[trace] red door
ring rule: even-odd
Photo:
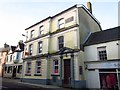
[[[65,61],[64,59],[64,85],[68,85],[70,81],[70,59],[66,59]]]

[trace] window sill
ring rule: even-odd
[[[40,74],[34,74],[34,76],[43,76]]]
[[[61,76],[58,74],[51,74],[51,76]]]
[[[25,74],[25,76],[31,76],[31,74]]]

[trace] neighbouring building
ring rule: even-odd
[[[116,27],[108,29],[103,31],[92,33],[91,34],[87,40],[84,45],[85,59],[84,58],[85,62],[86,76],[86,83],[88,88],[99,88],[103,89],[112,88],[112,90],[116,90],[120,90],[120,52],[119,54],[120,48],[120,26],[118,27]],[[91,82],[92,80],[92,84]],[[119,89],[118,88],[119,86]]]
[[[84,5],[80,5],[78,4],[71,7],[55,15],[42,20],[39,22],[25,29],[26,33],[25,50],[25,55],[23,59],[23,70],[22,77],[21,77],[23,82],[37,83],[40,84],[49,84],[67,87],[78,88],[82,88],[86,87],[86,82],[84,64],[83,57],[84,52],[82,50],[82,45],[86,40],[86,39],[90,34],[94,32],[101,31],[100,23],[97,20],[92,14],[91,5],[89,1],[88,5],[91,9],[87,9]]]
[[[21,76],[22,70],[22,66],[23,62],[22,58],[24,54],[24,44],[22,40],[19,41],[17,46],[10,46],[10,49],[8,53],[5,65],[4,70],[5,68],[4,77],[15,78],[20,78]]]
[[[6,57],[9,49],[7,45],[7,47],[5,46],[3,47],[5,48],[0,48],[0,77],[3,77],[4,71],[4,66],[6,61]],[[8,44],[4,44],[6,45]]]

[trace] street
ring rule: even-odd
[[[0,81],[0,89],[5,90],[10,90],[8,89],[12,90],[10,89],[14,90],[12,89],[17,90],[21,89],[24,90],[32,90],[30,89],[34,90],[32,89],[36,90],[40,89],[38,90],[57,90],[55,89],[60,90],[62,90],[60,89],[65,90],[72,90],[70,89],[65,88],[55,87],[55,88],[51,86],[51,87],[48,85],[44,86],[46,85],[43,85],[39,86],[41,85],[38,86],[33,84],[29,84],[21,82],[19,81],[21,80],[15,79],[2,78],[1,80],[0,78],[1,83]],[[49,89],[49,87],[50,87],[50,88]]]

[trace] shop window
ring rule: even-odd
[[[107,60],[107,56],[106,47],[99,47],[97,48],[98,52],[99,60]]]
[[[58,20],[58,27],[59,29],[64,28],[65,24],[64,18],[62,18]]]
[[[61,36],[59,37],[58,38],[58,48],[59,50],[64,47],[64,38],[65,37]]]
[[[41,61],[36,61],[36,67],[35,74],[41,74]]]
[[[117,74],[115,73],[100,73],[100,83],[101,89],[105,89],[118,90],[118,85]]]
[[[53,72],[54,74],[58,74],[59,72],[59,64],[58,60],[54,60],[53,63]]]

